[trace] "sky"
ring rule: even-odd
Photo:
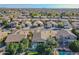
[[[0,8],[79,8],[79,4],[0,4]]]

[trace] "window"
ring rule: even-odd
[[[65,37],[65,39],[70,39],[70,37]]]

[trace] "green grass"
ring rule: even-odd
[[[28,55],[38,55],[38,52],[29,52]]]

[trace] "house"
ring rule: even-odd
[[[35,30],[33,33],[32,44],[32,48],[35,48],[39,43],[43,43],[50,37],[55,37],[56,32],[55,32],[51,30]]]
[[[42,21],[38,20],[36,20],[33,24],[34,26],[38,26],[39,27],[44,25]]]
[[[61,47],[68,47],[69,43],[76,40],[77,38],[77,36],[70,32],[71,31],[65,30],[61,29],[63,30],[58,30],[56,36],[57,41],[58,40],[60,48]]]
[[[42,20],[43,19],[47,18],[47,16],[41,16]]]
[[[47,29],[51,28],[52,26],[51,22],[47,22],[44,24],[44,28]]]
[[[35,16],[32,18],[39,18],[41,16]]]
[[[66,29],[72,29],[72,27],[68,20],[69,19],[61,19],[60,23],[61,21],[64,26],[63,28]]]
[[[12,22],[8,24],[8,27],[11,28],[16,28],[16,23],[14,22]]]
[[[62,19],[69,19],[69,17],[67,16],[62,16]]]
[[[18,22],[22,22],[26,20],[26,17],[25,19],[17,18],[13,18],[13,21]]]
[[[15,34],[11,34],[9,35],[8,35],[7,39],[5,41],[6,44],[13,43],[19,43],[21,41],[23,41],[21,40],[25,37],[24,36]]]
[[[34,31],[33,35],[32,42],[44,42],[46,39],[46,37],[42,36],[41,31],[39,30],[35,31]]]
[[[20,42],[23,38],[27,38],[27,37],[29,33],[29,31],[27,30],[18,30],[13,33],[8,35],[7,39],[4,41],[7,43],[12,43],[10,42],[16,43]]]
[[[73,22],[79,22],[79,19],[68,19],[71,20]]]
[[[67,21],[69,20],[65,21],[64,22],[64,29],[72,29],[72,25]]]
[[[47,18],[43,18],[45,19],[41,18],[42,21],[48,21],[50,19]]]
[[[52,29],[56,29],[54,30],[59,29],[57,30],[62,29],[72,29],[72,27],[70,23],[69,23],[67,19],[60,19],[57,21],[53,21],[55,20],[51,21],[52,25]]]
[[[25,22],[25,27],[29,27],[30,28],[32,26],[32,22],[28,21]]]
[[[10,21],[10,20],[9,16],[3,15],[3,19]]]
[[[72,25],[74,29],[79,29],[79,22],[72,22]]]
[[[71,19],[79,19],[79,16],[70,16]]]
[[[21,42],[23,38],[27,38],[27,36],[29,32],[28,30],[18,30],[13,33],[8,35],[8,36],[5,41],[6,45],[8,45],[10,43],[20,43]]]

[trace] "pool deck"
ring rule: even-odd
[[[79,55],[79,52],[73,52],[68,48],[63,48],[59,47],[61,48],[56,48],[53,50],[57,52],[58,53],[53,55],[59,55],[57,54],[62,55]]]

